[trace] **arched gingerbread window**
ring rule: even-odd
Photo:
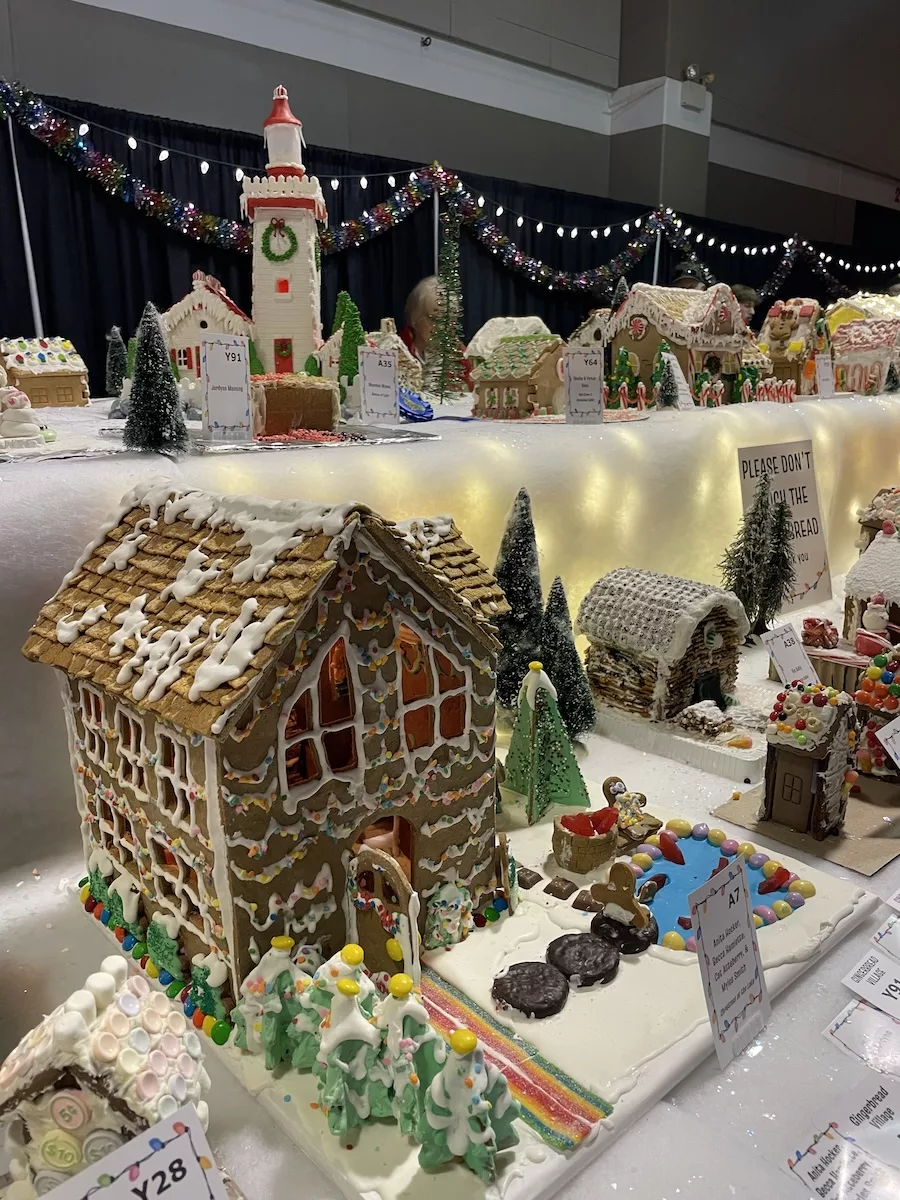
[[[351,721],[355,714],[355,706],[352,682],[348,663],[346,645],[344,639],[340,638],[334,644],[326,657],[321,669],[319,679],[319,725],[324,726],[333,725]]]

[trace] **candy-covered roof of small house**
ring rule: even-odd
[[[250,334],[252,326],[251,318],[234,302],[218,279],[202,270],[196,270],[192,275],[192,290],[160,315],[165,330],[168,335],[193,312],[208,314],[225,332],[236,335]]]
[[[900,487],[880,489],[867,506],[858,510],[857,515],[860,524],[869,528],[879,529],[885,520],[896,524],[900,518]]]
[[[582,601],[577,618],[577,631],[584,634],[591,640],[609,644],[671,664],[677,662],[686,652],[696,629],[714,610],[721,609],[734,621],[739,639],[743,640],[749,631],[749,624],[742,604],[735,594],[712,585],[633,568],[618,568],[599,579]]]
[[[900,318],[868,318],[843,322],[832,333],[832,349],[835,358],[843,358],[859,354],[868,354],[882,351],[889,354],[900,342]]]
[[[478,381],[502,380],[526,380],[549,359],[561,351],[562,340],[554,335],[529,334],[502,339],[492,353],[474,372]]]
[[[868,600],[880,593],[888,605],[900,605],[900,534],[891,522],[885,522],[884,526],[848,571],[845,580],[845,596],[852,599]]]
[[[0,1066],[0,1122],[9,1118],[23,1101],[35,1100],[68,1076],[78,1086],[106,1099],[113,1112],[131,1120],[139,1130],[172,1115],[184,1102],[194,1103],[205,1122],[209,1113],[201,1096],[209,1087],[209,1078],[202,1063],[203,1051],[201,1041],[185,1017],[162,992],[155,992],[141,975],[127,978],[127,960],[118,954],[103,960],[99,971],[89,975],[83,986],[31,1030]]]
[[[739,306],[730,288],[724,284],[717,284],[703,291],[635,283],[620,306],[609,317],[606,328],[606,336],[610,340],[623,330],[627,330],[632,320],[642,316],[666,339],[685,346],[701,345],[705,348],[741,351],[747,331]]]
[[[69,339],[58,337],[30,338],[18,337],[0,339],[0,352],[5,368],[13,379],[17,375],[27,376],[36,375],[79,375],[87,373],[87,366]]]
[[[494,317],[489,319],[475,334],[466,348],[466,356],[471,359],[485,360],[490,357],[497,348],[502,339],[535,335],[552,336],[551,332],[542,319],[536,316],[525,317]]]
[[[362,533],[450,612],[486,649],[498,649],[493,621],[509,609],[503,592],[449,517],[421,518],[392,523],[357,503],[326,505],[300,500],[277,501],[177,489],[169,480],[155,479],[131,491],[41,611],[23,649],[26,657],[58,668],[74,678],[85,679],[191,733],[216,736],[228,732],[265,672],[311,607],[317,592],[337,573],[342,552]]]

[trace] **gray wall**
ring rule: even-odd
[[[854,200],[709,163],[708,171],[706,215],[712,218],[779,233],[799,232],[809,240],[852,243],[856,206]]]
[[[609,137],[551,123],[221,38],[63,0],[0,0],[0,72],[25,82],[32,90],[218,127],[257,132],[269,110],[273,82],[287,85],[294,110],[303,115],[316,144],[401,159],[440,160],[446,167],[605,196],[609,191]],[[12,30],[8,40],[1,35],[7,20]]]

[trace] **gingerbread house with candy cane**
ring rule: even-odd
[[[201,378],[200,346],[205,338],[211,338],[217,334],[252,336],[252,321],[230,297],[221,283],[214,277],[201,270],[193,272],[191,291],[160,315],[171,357],[182,377]]]
[[[636,283],[618,309],[608,318],[605,328],[606,339],[612,343],[613,362],[622,346],[627,350],[635,373],[650,391],[655,357],[661,341],[665,339],[681,366],[691,391],[697,396],[701,373],[713,380],[737,376],[746,335],[746,327],[736,299],[727,284],[718,284],[703,292],[641,283]]]
[[[275,934],[289,936],[329,953],[349,941],[362,943],[372,973],[401,969],[418,975],[419,936],[437,892],[450,882],[478,903],[495,889],[494,750],[496,639],[493,621],[509,609],[504,594],[448,517],[391,523],[358,504],[329,505],[214,495],[156,480],[130,493],[41,611],[24,648],[26,658],[56,667],[61,675],[89,883],[85,902],[176,991],[189,978],[205,1015],[224,1020],[243,980]],[[385,947],[390,938],[402,947],[402,968]]]
[[[815,393],[815,356],[817,341],[817,323],[821,314],[821,307],[816,300],[809,298],[793,298],[786,300],[777,300],[770,309],[759,336],[759,348],[771,361],[774,375],[779,379],[793,382],[798,394],[809,395]]]
[[[900,344],[900,319],[869,318],[841,323],[834,331],[831,338],[834,366],[835,390],[867,395],[876,395],[882,392],[890,365],[897,355]]]

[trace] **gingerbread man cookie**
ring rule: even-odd
[[[594,883],[590,890],[592,898],[603,905],[603,914],[621,924],[641,929],[646,927],[650,919],[649,910],[639,903],[635,894],[635,877],[629,864],[616,861],[610,869],[608,883]]]

